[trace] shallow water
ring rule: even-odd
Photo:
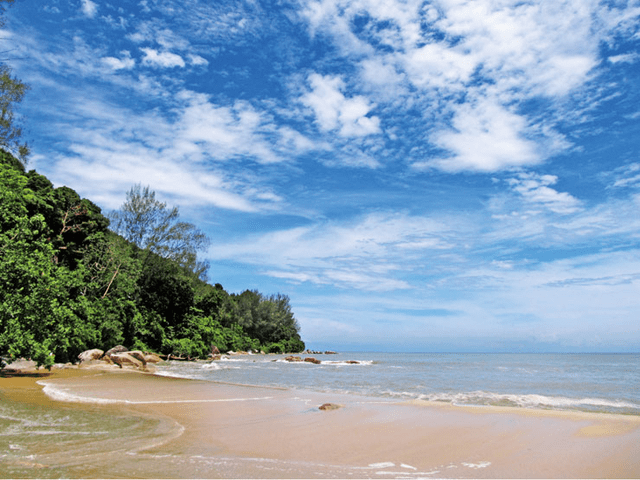
[[[322,364],[284,362],[284,356],[235,356],[212,363],[170,362],[159,367],[159,374],[217,382],[311,390],[330,393],[343,393],[401,399],[418,399],[464,405],[489,405],[566,410],[573,410],[640,415],[640,354],[417,354],[395,353],[342,353],[338,355],[314,355]],[[348,364],[347,360],[355,360],[360,364]]]

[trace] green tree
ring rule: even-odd
[[[21,142],[22,133],[22,127],[16,120],[14,110],[14,106],[22,101],[25,94],[29,87],[12,75],[12,71],[10,67],[4,64],[0,64],[0,147],[5,148],[15,154],[23,164],[26,164],[29,153],[29,148],[26,142]],[[6,5],[11,6],[15,0],[0,0],[0,27],[4,26],[6,22],[4,15],[6,9]]]
[[[179,212],[178,207],[167,208],[166,203],[158,201],[155,197],[155,192],[138,184],[133,186],[127,194],[126,200],[120,210],[110,213],[111,229],[142,249],[173,261],[190,271],[198,277],[203,278],[206,272],[207,265],[197,259],[197,252],[208,247],[209,241],[205,234],[198,229],[193,224],[179,221]]]

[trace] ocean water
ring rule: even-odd
[[[252,355],[233,356],[209,363],[195,362],[171,362],[161,365],[157,371],[161,375],[237,384],[301,389],[327,393],[351,394],[401,400],[425,400],[459,405],[500,406],[640,415],[640,354],[500,354],[406,353],[340,353],[336,355],[305,355],[321,360],[321,364],[285,362],[284,356]]]

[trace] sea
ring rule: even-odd
[[[640,415],[640,354],[544,353],[536,354],[476,353],[378,353],[347,352],[327,355],[298,355],[302,358],[313,357],[321,364],[285,361],[286,356],[254,355],[227,356],[218,361],[204,363],[170,361],[157,369],[160,375],[237,384],[285,388],[403,400],[421,400],[446,403],[454,405],[495,406]]]
[[[421,400],[451,405],[502,406],[524,409],[575,411],[640,416],[640,354],[525,354],[341,352],[337,354],[298,355],[317,359],[320,363],[286,361],[285,355],[232,355],[213,362],[165,362],[157,366],[157,375],[200,380],[193,385],[206,392],[206,381],[214,387],[225,384],[270,387],[291,391],[291,398],[306,398],[305,392],[317,392],[343,399],[346,394],[358,404],[358,397],[380,403]],[[217,451],[207,455],[154,453],[146,449],[159,439],[168,439],[179,447],[180,426],[168,419],[131,410],[120,402],[78,397],[66,381],[37,380],[38,395],[0,388],[0,478],[72,478],[143,477],[302,478],[321,470],[316,476],[330,478],[395,476],[394,463],[377,463],[361,466],[304,465],[267,459],[226,456]],[[463,476],[465,465],[480,468],[488,464],[469,461],[460,465],[457,476]],[[450,476],[453,469],[440,474]],[[441,470],[421,475],[426,477]]]

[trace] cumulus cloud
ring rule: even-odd
[[[98,9],[98,5],[92,1],[90,0],[82,0],[81,8],[81,12],[86,16],[90,18],[94,18],[96,16]]]
[[[166,68],[185,67],[185,62],[181,56],[170,52],[165,51],[161,52],[151,48],[142,48],[141,50],[144,54],[142,61],[143,64],[159,68]]]
[[[434,144],[453,155],[448,157],[414,164],[418,167],[436,167],[446,171],[454,171],[468,170],[490,172],[512,167],[538,163],[541,159],[535,143],[522,135],[527,129],[526,119],[494,101],[480,97],[477,102],[458,105],[453,108],[452,128],[435,132],[431,137]]]
[[[133,68],[136,64],[135,60],[131,57],[130,52],[126,51],[121,52],[122,58],[110,57],[103,57],[101,60],[102,62],[113,70],[128,70]]]
[[[557,103],[585,86],[599,62],[599,44],[617,24],[604,5],[573,0],[548,3],[535,3],[512,0],[497,3],[489,0],[446,0],[435,5],[425,5],[417,0],[380,2],[375,0],[318,0],[309,3],[302,12],[313,34],[319,31],[329,35],[345,57],[358,64],[360,77],[372,99],[422,109],[425,121],[423,127],[424,136],[446,153],[440,159],[418,159],[417,165],[423,167],[427,165],[447,171],[493,171],[540,163],[550,155],[567,148],[568,142],[557,142],[558,134],[551,123],[541,130],[520,105],[534,98],[545,98]],[[335,125],[339,86],[332,86],[333,108],[308,97],[307,104],[314,104],[321,125]],[[630,57],[612,57],[612,61],[631,61]],[[607,22],[596,22],[599,17],[612,18]],[[561,121],[563,115],[558,111],[557,121]]]
[[[346,137],[360,137],[380,133],[380,119],[375,116],[367,116],[373,107],[364,96],[345,97],[342,92],[345,88],[344,81],[338,76],[324,76],[314,73],[309,76],[309,81],[312,90],[301,97],[301,103],[312,109],[315,114],[317,123],[322,130],[327,131],[338,130],[339,135]]]

